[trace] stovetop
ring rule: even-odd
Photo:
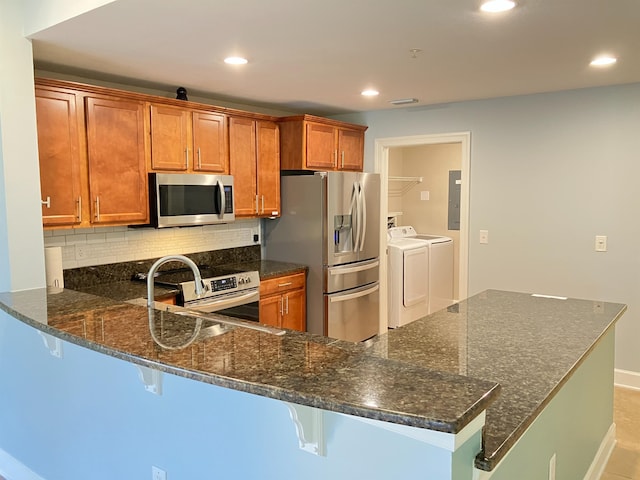
[[[205,290],[199,297],[195,293],[195,282],[193,273],[190,268],[181,268],[159,271],[154,275],[154,284],[178,289],[183,303],[199,300],[208,299],[220,296],[250,291],[258,291],[260,282],[259,273],[255,271],[239,271],[233,268],[221,267],[213,267],[202,265],[199,267]],[[139,281],[147,281],[148,275],[142,272],[134,275],[133,279]]]
[[[154,276],[154,283],[160,285],[175,287],[184,282],[193,281],[193,273],[189,267],[157,271]],[[202,279],[204,280],[241,273],[237,269],[221,266],[213,267],[206,265],[198,265]],[[147,272],[135,273],[133,279],[146,282],[147,278]]]

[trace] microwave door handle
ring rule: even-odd
[[[353,251],[356,252],[358,251],[360,239],[360,234],[358,216],[359,209],[358,202],[359,204],[358,194],[357,183],[354,181],[353,186],[351,202],[350,210],[351,218],[351,227],[352,237]],[[353,238],[355,232],[355,240]]]
[[[220,198],[220,202],[221,210],[218,217],[223,218],[224,216],[226,207],[225,202],[224,184],[218,178],[217,183],[218,187],[219,191],[218,191]]]

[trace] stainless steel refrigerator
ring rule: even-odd
[[[376,335],[379,329],[379,239],[380,217],[379,207],[380,179],[378,174],[350,172],[316,172],[312,174],[284,175],[281,179],[282,213],[280,218],[265,221],[265,255],[266,259],[300,263],[308,266],[307,287],[307,331],[346,341],[361,341]]]

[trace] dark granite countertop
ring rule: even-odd
[[[534,297],[528,294],[490,290],[362,344],[334,341],[325,337],[290,331],[280,336],[238,327],[218,336],[207,335],[209,321],[199,326],[196,320],[154,310],[151,329],[147,309],[107,298],[109,288],[103,288],[102,297],[70,290],[53,291],[37,290],[0,294],[0,307],[24,322],[60,338],[118,358],[196,380],[287,401],[353,415],[444,432],[457,433],[483,410],[487,410],[483,452],[478,455],[476,467],[490,471],[512,446],[600,339],[626,310],[625,305],[574,299],[562,300]],[[196,340],[184,348],[176,348],[192,337],[196,328],[202,329]],[[161,334],[161,345],[153,340]]]

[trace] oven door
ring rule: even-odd
[[[221,295],[203,299],[196,300],[185,303],[184,307],[189,309],[206,313],[216,313],[236,318],[252,321],[259,322],[259,289],[256,288]]]

